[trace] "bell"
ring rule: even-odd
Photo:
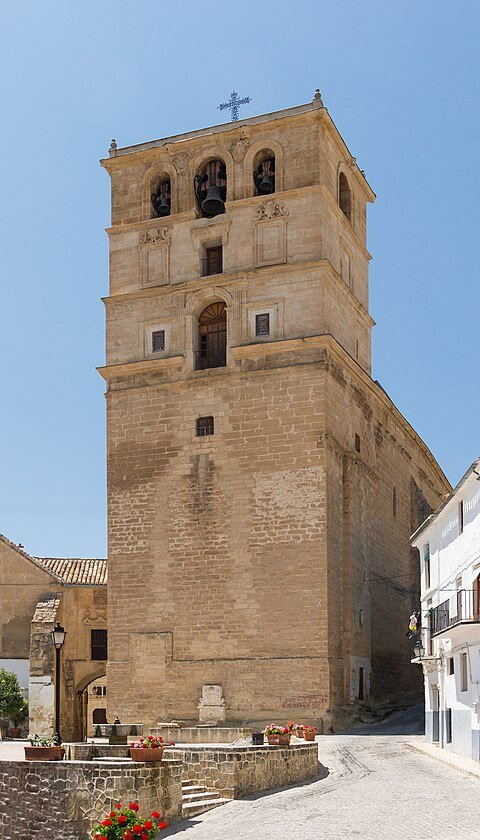
[[[259,193],[264,194],[269,194],[274,192],[273,178],[270,174],[265,173],[262,178],[262,179],[258,185],[258,189]]]
[[[166,197],[162,197],[161,201],[156,203],[156,209],[159,217],[167,216],[170,215],[170,206]]]
[[[222,198],[220,187],[216,185],[212,185],[207,188],[206,196],[201,205],[204,213],[208,216],[214,216],[225,212],[225,204]]]

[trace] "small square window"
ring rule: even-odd
[[[255,328],[256,336],[268,336],[270,333],[270,317],[269,313],[263,313],[255,315]]]
[[[165,330],[160,330],[152,332],[152,352],[157,352],[165,350]]]
[[[196,423],[196,436],[209,436],[214,434],[214,420],[213,416],[206,416],[197,418]]]

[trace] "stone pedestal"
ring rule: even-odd
[[[199,723],[206,724],[212,724],[223,723],[226,718],[226,703],[222,695],[222,686],[218,685],[204,685],[202,689],[202,696],[198,705],[199,715]]]

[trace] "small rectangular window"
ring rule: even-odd
[[[206,416],[197,418],[196,423],[196,436],[209,436],[214,434],[214,420],[213,416]]]
[[[445,716],[446,724],[446,743],[452,743],[452,711],[449,707],[446,710],[446,718]]]
[[[467,653],[463,652],[461,655],[461,691],[465,693],[468,689],[468,666]]]
[[[358,453],[360,453],[361,449],[361,445],[360,436],[357,434],[355,434],[355,451]]]
[[[222,246],[217,246],[213,247],[205,248],[204,270],[203,274],[206,276],[222,273],[223,269],[223,261]]]
[[[160,330],[152,332],[152,352],[157,352],[165,350],[165,330]]]
[[[106,661],[107,659],[107,629],[91,629],[91,660]]]
[[[448,675],[454,675],[455,671],[455,664],[454,657],[449,657],[448,662]]]
[[[464,504],[462,499],[459,504],[459,533],[462,534],[464,529]]]
[[[426,543],[424,550],[424,557],[425,579],[425,585],[427,590],[429,589],[431,584],[430,565],[430,543]]]
[[[255,328],[256,336],[266,336],[270,334],[270,317],[269,313],[264,313],[262,314],[257,314],[255,317]]]

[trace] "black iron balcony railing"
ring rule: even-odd
[[[431,636],[441,632],[461,622],[480,622],[480,602],[478,590],[470,590],[462,589],[457,592],[453,599],[447,600],[432,610],[430,614],[430,628]]]
[[[195,370],[202,370],[227,366],[226,365],[226,348],[220,348],[217,350],[213,350],[205,352],[204,350],[195,351]]]

